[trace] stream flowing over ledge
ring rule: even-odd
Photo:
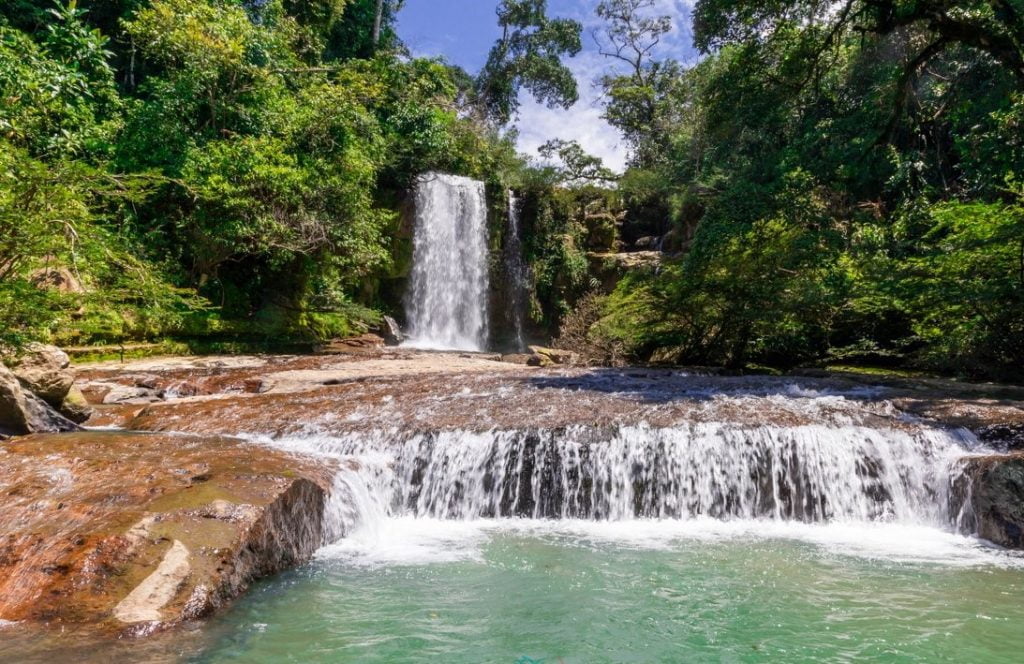
[[[319,549],[388,518],[631,521],[672,524],[710,518],[727,523],[888,523],[974,534],[1006,547],[1021,548],[1024,523],[1024,458],[1013,453],[1024,414],[1016,388],[841,377],[728,377],[673,370],[536,368],[501,363],[486,355],[376,349],[359,355],[173,358],[81,367],[77,380],[97,410],[87,425],[104,430],[17,438],[0,444],[0,580],[0,618],[7,621],[93,627],[103,632],[141,635],[200,618],[226,605],[256,579],[304,563]]]

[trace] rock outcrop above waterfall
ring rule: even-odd
[[[970,458],[964,462],[963,474],[954,487],[954,510],[960,514],[961,528],[1002,546],[1019,549],[1024,547],[1024,453]]]
[[[323,543],[325,490],[329,485],[329,469],[279,452],[227,438],[91,432],[56,436],[28,436],[0,444],[0,493],[5,501],[0,512],[0,619],[74,627],[85,625],[131,634],[146,633],[208,614],[229,602],[255,579],[304,562]]]

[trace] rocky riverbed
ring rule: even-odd
[[[208,615],[242,592],[253,580],[306,561],[326,541],[341,534],[323,511],[336,468],[328,462],[247,442],[238,436],[375,435],[379,441],[429,432],[460,431],[594,429],[631,426],[672,427],[725,421],[736,427],[849,426],[913,432],[924,427],[959,430],[978,447],[950,499],[963,516],[961,527],[1007,547],[1023,546],[1024,458],[1013,454],[1024,445],[1024,389],[933,380],[867,378],[850,375],[763,377],[725,376],[699,370],[533,367],[501,361],[497,356],[359,347],[356,351],[330,355],[166,358],[78,366],[76,386],[91,404],[90,431],[13,438],[0,445],[0,620],[89,627],[118,634],[145,634]]]

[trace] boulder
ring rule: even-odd
[[[532,353],[528,358],[526,364],[533,367],[544,367],[553,366],[554,364],[553,360],[548,356],[537,353]]]
[[[635,241],[634,246],[637,250],[644,251],[656,251],[660,249],[661,238],[657,236],[644,236]]]
[[[325,344],[316,347],[315,351],[320,354],[337,354],[348,355],[377,354],[386,344],[384,338],[375,334],[368,333],[358,336],[332,340]]]
[[[29,433],[29,411],[26,397],[17,378],[7,367],[0,363],[0,432],[9,435],[19,435]]]
[[[964,462],[962,474],[954,484],[951,513],[960,514],[960,528],[1002,546],[1018,549],[1024,548],[1024,453],[969,458]]]
[[[110,432],[89,432],[59,436],[29,436],[4,443],[6,463],[0,465],[0,486],[5,487],[4,507],[0,514],[0,619],[66,627],[91,626],[119,635],[141,635],[205,616],[229,603],[254,580],[307,561],[326,539],[340,534],[325,530],[324,509],[327,490],[331,485],[330,468],[276,451],[228,438]]]
[[[538,355],[546,360],[546,364],[556,364],[558,365],[571,364],[576,360],[576,353],[566,350],[549,348],[537,346],[530,346],[529,349],[534,355]]]
[[[40,344],[30,344],[24,354],[17,356],[11,364],[11,369],[23,386],[55,408],[60,407],[74,382],[74,374],[70,367],[70,360],[67,354],[55,346]]]
[[[1024,422],[999,423],[988,425],[978,428],[975,432],[979,439],[1001,451],[1024,451]]]
[[[77,424],[82,424],[88,420],[92,414],[92,409],[83,393],[78,387],[73,385],[66,396],[59,410],[60,414],[69,420]]]
[[[380,328],[381,334],[387,346],[396,346],[401,344],[404,340],[404,336],[398,324],[395,319],[389,316],[384,316]]]
[[[0,364],[0,433],[7,435],[21,435],[33,433],[44,433],[73,431],[79,428],[75,423],[62,415],[47,403],[24,388],[13,372]]]
[[[53,290],[65,294],[81,294],[87,292],[73,272],[64,267],[48,267],[37,270],[30,275],[30,280],[36,287],[46,290]]]
[[[154,403],[163,400],[163,396],[160,391],[144,387],[120,385],[115,385],[106,393],[102,400],[103,405],[120,404],[127,404],[140,405]]]

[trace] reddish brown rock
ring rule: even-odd
[[[145,633],[204,615],[230,602],[254,579],[305,562],[323,541],[323,510],[329,470],[307,460],[228,438],[92,432],[54,436],[26,436],[0,445],[0,619],[75,626],[92,625],[127,633]]]

